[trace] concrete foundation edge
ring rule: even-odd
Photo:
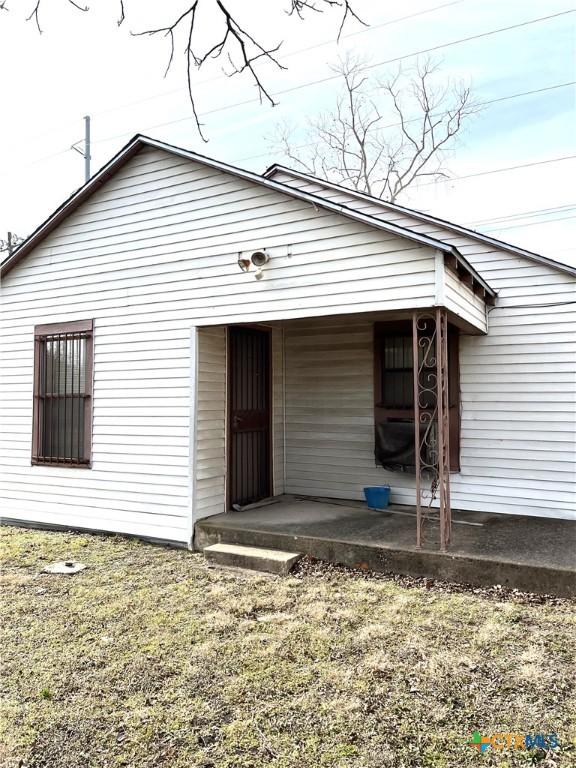
[[[224,529],[201,520],[195,528],[194,548],[200,550],[211,544],[222,542],[295,551],[322,560],[361,569],[388,572],[416,577],[426,577],[478,586],[490,586],[497,585],[522,591],[566,597],[576,597],[576,577],[573,571],[507,562],[454,554],[413,550],[398,550],[361,544],[286,534],[232,528],[228,527]]]

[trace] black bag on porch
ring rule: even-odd
[[[414,422],[409,420],[399,420],[397,421],[385,421],[376,424],[375,458],[377,463],[388,470],[409,472],[414,473],[415,469]]]

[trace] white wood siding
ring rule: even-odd
[[[0,494],[3,517],[35,521],[41,523],[123,532],[176,541],[186,541],[189,503],[189,361],[190,333],[187,328],[173,329],[165,335],[127,325],[120,332],[106,319],[96,317],[94,355],[93,469],[30,466],[32,421],[33,337],[34,322],[82,319],[86,313],[44,311],[40,298],[36,320],[27,319],[2,331],[0,344],[2,352],[0,476]],[[9,293],[9,278],[3,290]]]
[[[336,318],[336,319],[292,323],[285,329],[286,381],[286,491],[290,493],[325,496],[333,498],[362,499],[364,486],[389,482],[393,487],[393,502],[409,504],[414,502],[413,481],[408,475],[389,473],[375,466],[374,451],[373,338],[372,323],[361,319]]]
[[[404,214],[384,209],[376,203],[356,199],[344,191],[337,191],[278,172],[274,179],[294,186],[453,244],[499,294],[495,308],[489,310],[489,334],[483,338],[463,336],[461,340],[462,440],[462,472],[452,478],[454,504],[466,509],[541,515],[576,519],[576,319],[576,279],[550,267],[498,249],[433,223],[424,222]]]
[[[285,412],[284,393],[284,330],[280,327],[273,327],[272,332],[272,436],[273,490],[274,496],[285,493],[284,472],[284,442],[285,438],[284,425]]]
[[[201,328],[198,332],[198,381],[197,402],[196,465],[195,502],[193,508],[194,522],[204,517],[225,511],[226,441],[227,398],[226,391],[226,328]]]
[[[444,305],[446,308],[465,320],[473,326],[487,332],[487,307],[483,298],[475,294],[471,287],[467,285],[450,269],[444,268],[443,295],[437,303]]]
[[[538,389],[511,366],[503,369],[496,364],[497,376],[480,366],[498,333],[491,337],[465,336],[461,339],[461,365],[463,370],[461,472],[451,474],[453,507],[461,509],[576,518],[574,475],[574,377],[568,379],[543,366],[538,376],[545,385]],[[413,476],[377,468],[374,462],[373,323],[359,319],[352,322],[337,319],[292,323],[286,330],[286,492],[360,500],[364,485],[390,483],[394,503],[411,504],[415,501]],[[561,404],[567,396],[571,406]],[[523,350],[530,355],[530,345]]]

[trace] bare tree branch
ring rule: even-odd
[[[314,153],[309,158],[303,153],[298,152],[305,147],[294,146],[292,140],[294,130],[292,126],[286,123],[277,125],[276,134],[274,141],[282,154],[291,161],[302,168],[306,172],[312,175],[317,175]]]
[[[337,37],[337,42],[339,42],[348,17],[348,16],[352,16],[357,21],[365,26],[369,26],[354,12],[348,0],[344,0],[344,13],[343,13]],[[329,3],[329,0],[325,1]]]
[[[41,0],[37,0],[36,6],[32,12],[28,18],[27,16],[27,21],[30,21],[33,17],[35,21],[39,34],[42,34],[42,30],[40,26],[38,12],[39,14],[39,8]]]
[[[319,13],[323,10],[319,8],[312,2],[308,2],[307,0],[291,0],[291,5],[290,9],[286,13],[290,16],[295,14],[301,19],[299,20],[304,20],[304,12],[308,10]]]
[[[89,11],[89,7],[87,6],[83,7],[79,5],[73,0],[68,0],[68,2],[79,10],[85,12]]]
[[[39,34],[42,34],[42,30],[40,25],[39,16],[39,11],[42,0],[37,0],[36,4],[32,12],[25,20],[30,21],[32,18],[35,21]],[[67,0],[68,3],[84,13],[90,10],[88,6],[83,7],[79,5],[73,0]],[[8,10],[5,6],[5,2],[0,7],[4,8]]]
[[[261,102],[266,101],[273,107],[276,103],[269,88],[262,79],[260,67],[268,61],[281,70],[286,69],[277,57],[282,42],[269,46],[259,40],[241,24],[237,13],[229,11],[228,0],[212,0],[212,6],[208,6],[223,25],[222,34],[213,42],[206,44],[206,25],[204,21],[199,22],[197,12],[201,3],[203,8],[208,5],[208,0],[189,0],[188,6],[172,22],[158,27],[130,33],[135,36],[161,36],[169,38],[170,46],[168,61],[164,76],[169,72],[175,57],[176,36],[181,32],[187,38],[185,47],[187,86],[195,122],[201,138],[205,141],[194,95],[192,75],[194,70],[199,70],[207,61],[217,59],[222,56],[230,64],[230,69],[224,73],[230,77],[247,72],[256,88]],[[338,41],[347,21],[353,19],[364,25],[352,6],[353,0],[285,0],[288,6],[287,13],[305,21],[306,12],[322,13],[326,10],[338,9],[342,11],[338,32]],[[42,33],[39,16],[42,0],[36,0],[36,5],[28,17],[28,21],[34,19],[39,33]],[[126,17],[125,0],[119,0],[119,16],[115,22],[121,27]],[[77,0],[65,0],[79,10],[86,11],[90,9],[78,4]],[[0,0],[0,9],[8,10],[5,0]]]
[[[279,50],[281,43],[270,49],[265,49],[246,31],[237,23],[224,6],[221,0],[215,0],[225,18],[226,24],[226,32],[220,44],[216,48],[220,56],[229,35],[236,40],[240,48],[242,61],[240,67],[235,66],[230,75],[239,74],[248,68],[258,89],[260,101],[264,95],[273,107],[276,103],[263,84],[253,65],[258,59],[265,57],[275,64],[280,69],[286,69],[274,55]],[[247,47],[251,43],[256,53],[249,54]],[[199,66],[203,63],[201,59]]]
[[[469,117],[480,109],[472,100],[470,88],[441,78],[438,64],[429,59],[418,61],[415,69],[405,72],[399,71],[384,81],[373,84],[368,80],[366,62],[348,57],[335,68],[343,77],[343,92],[332,110],[310,121],[307,130],[308,143],[294,146],[293,134],[284,127],[273,139],[274,146],[289,160],[308,172],[393,202],[405,190],[423,176],[439,178],[447,175],[441,167],[442,160]],[[385,107],[397,118],[398,122],[386,125],[384,121]]]
[[[208,60],[220,57],[225,50],[232,69],[227,73],[230,77],[248,70],[257,88],[261,101],[264,96],[271,105],[275,106],[275,101],[263,83],[255,66],[255,62],[265,57],[280,69],[286,69],[275,56],[280,47],[281,43],[271,48],[265,48],[245,29],[238,23],[221,0],[216,0],[216,6],[219,11],[224,27],[221,37],[201,54],[194,52],[193,43],[197,10],[201,0],[196,0],[170,25],[131,34],[135,36],[148,36],[161,35],[170,37],[170,54],[165,74],[169,71],[174,59],[175,33],[181,24],[187,23],[187,43],[185,51],[187,59],[187,79],[189,95],[197,127],[201,137],[206,141],[198,115],[192,88],[192,68],[200,69]],[[236,65],[232,56],[233,52],[239,53],[240,62]]]

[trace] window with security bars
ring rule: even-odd
[[[377,461],[388,466],[410,467],[414,465],[414,383],[412,325],[411,321],[377,322],[374,328],[374,383],[375,397],[374,408]],[[448,327],[448,377],[450,444],[450,463],[452,471],[458,471],[460,462],[460,406],[459,365],[459,334],[453,326]],[[423,348],[419,347],[418,352],[421,382],[435,382],[435,365],[425,364]],[[435,406],[435,391],[423,391],[421,395],[421,412],[432,412]]]
[[[32,462],[36,464],[53,464],[75,466],[89,466],[91,459],[92,383],[93,353],[93,320],[35,326],[34,407],[32,453]]]
[[[401,329],[380,335],[380,348],[379,352],[380,362],[380,396],[378,401],[385,409],[413,412],[414,392],[413,359],[413,344],[411,335],[402,335]],[[419,355],[419,365],[423,366],[422,377],[424,378],[429,370],[435,372],[435,367],[424,364],[424,350],[420,347],[418,351]],[[427,392],[423,394],[423,408],[431,408],[434,404],[434,398],[432,393]]]

